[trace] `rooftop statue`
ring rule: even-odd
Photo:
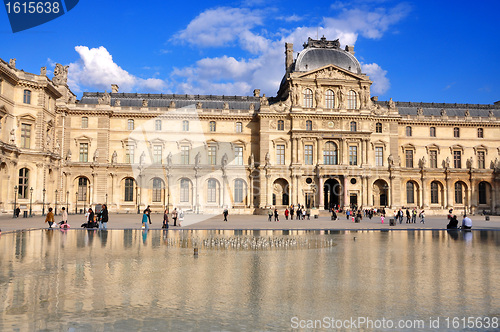
[[[63,85],[67,84],[67,78],[69,66],[64,66],[58,63],[55,67],[54,72],[54,76],[52,80],[54,84],[59,85]]]

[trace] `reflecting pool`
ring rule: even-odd
[[[0,236],[0,330],[18,330],[23,331],[46,330],[71,331],[108,330],[126,331],[149,330],[189,331],[286,330],[307,325],[316,320],[316,328],[328,329],[332,323],[364,317],[373,321],[385,319],[394,323],[424,321],[417,329],[432,330],[431,321],[439,318],[439,329],[462,330],[463,326],[451,326],[453,318],[482,317],[498,318],[500,314],[500,231],[453,232],[424,230],[406,231],[169,231],[114,230],[105,232],[94,230],[40,230],[5,234]],[[371,326],[353,326],[360,330],[384,330],[382,326]]]

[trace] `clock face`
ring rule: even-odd
[[[328,121],[328,126],[329,128],[333,128],[334,126],[334,124],[331,120],[329,123]]]

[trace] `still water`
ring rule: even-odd
[[[0,236],[0,330],[34,331],[39,330],[80,331],[98,330],[131,331],[188,331],[289,330],[315,320],[346,320],[363,317],[373,320],[413,321],[421,320],[425,323],[419,329],[431,331],[430,320],[439,318],[439,329],[461,330],[446,324],[445,317],[500,317],[500,231],[481,231],[449,233],[445,231],[207,231],[114,230],[105,232],[80,230],[41,230],[6,234]],[[372,330],[366,326],[357,326],[357,330]],[[194,247],[200,248],[198,256],[193,255]],[[329,328],[325,323],[316,327]]]

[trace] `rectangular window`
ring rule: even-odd
[[[79,157],[79,161],[82,162],[87,162],[88,160],[88,143],[80,143]]]
[[[236,125],[236,131],[237,133],[241,133],[242,131],[242,124],[241,122],[237,122]]]
[[[29,90],[24,90],[23,98],[23,102],[26,104],[31,104],[31,91]]]
[[[455,168],[461,168],[461,151],[453,151],[454,167]]]
[[[349,146],[349,165],[357,165],[357,146]]]
[[[217,184],[215,180],[212,179],[208,181],[208,185],[207,200],[208,203],[216,203],[217,193]]]
[[[132,202],[134,198],[133,196],[134,190],[134,180],[129,178],[128,178],[126,179],[125,180],[125,186],[124,201],[128,202]]]
[[[383,147],[375,147],[375,162],[376,166],[383,166]]]
[[[437,152],[436,150],[432,150],[430,151],[429,152],[429,156],[430,168],[437,168]]]
[[[190,149],[189,151],[189,146],[182,146],[181,149],[181,164],[187,165],[188,163],[189,165],[189,155]]]
[[[127,123],[127,126],[128,130],[134,130],[134,121],[133,119],[129,119]]]
[[[157,131],[161,131],[162,129],[162,121],[157,119],[156,121],[155,119],[155,130]]]
[[[134,162],[135,150],[135,146],[131,145],[126,148],[125,161],[125,163],[128,163],[133,164]]]
[[[216,146],[209,146],[208,149],[208,154],[209,164],[212,165],[216,165]]]
[[[478,160],[478,168],[481,169],[485,169],[485,152],[483,151],[479,151],[477,152]]]
[[[243,165],[243,147],[239,146],[236,146],[235,149],[235,164],[238,165]]]
[[[29,124],[23,124],[25,123],[21,124],[21,147],[24,148],[29,149],[30,147],[31,127],[31,125]]]
[[[405,154],[406,156],[406,167],[409,168],[413,168],[413,150],[406,150]]]
[[[153,163],[157,164],[161,164],[162,162],[162,146],[160,145],[154,145],[153,148]]]
[[[312,165],[313,163],[313,145],[305,145],[304,154],[304,161],[306,165]]]
[[[85,129],[88,128],[88,117],[82,117],[81,122],[81,128]]]
[[[189,202],[189,194],[190,188],[188,180],[184,179],[182,179],[180,185],[180,202]]]
[[[276,150],[276,163],[279,165],[285,165],[285,145],[277,145]]]

